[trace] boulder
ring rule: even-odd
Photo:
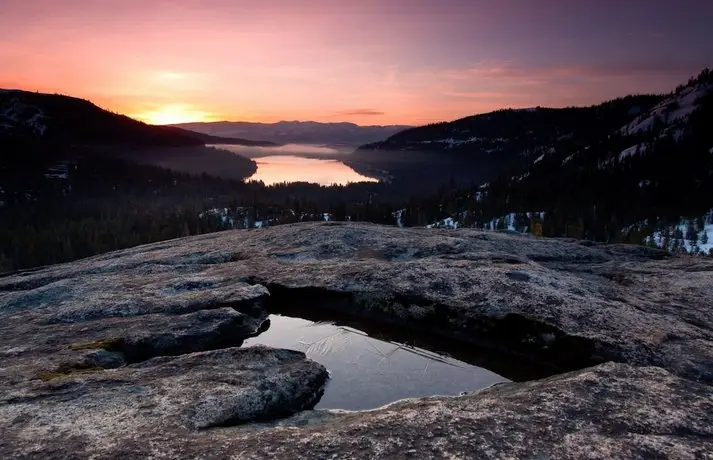
[[[162,355],[173,355],[240,345],[244,339],[255,334],[268,316],[261,305],[268,293],[264,287],[201,275],[200,270],[180,270],[170,266],[155,267],[146,266],[121,271],[100,271],[79,277],[57,278],[48,283],[40,283],[35,287],[19,284],[0,290],[0,389],[4,382],[32,379],[44,374],[65,373],[73,369],[112,368]],[[12,281],[12,276],[2,282]]]
[[[319,399],[328,376],[323,366],[306,359],[304,353],[288,350],[276,350],[263,347],[223,349],[177,356],[159,357],[137,364],[114,369],[92,369],[54,375],[28,382],[4,393],[0,399],[0,418],[3,422],[0,454],[5,459],[19,454],[43,457],[73,455],[85,457],[121,448],[127,442],[155,443],[150,437],[184,436],[188,440],[191,432],[217,426],[226,426],[287,415],[313,407]]]

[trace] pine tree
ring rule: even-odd
[[[705,226],[704,218],[702,215],[695,219],[697,220],[695,221],[696,225],[696,229],[697,231],[701,231],[704,230]]]
[[[691,243],[689,244],[694,245],[696,243],[698,239],[698,235],[694,225],[694,221],[692,220],[688,220],[687,224],[686,235],[686,239]]]
[[[661,233],[661,237],[662,245],[663,249],[668,250],[666,251],[670,250],[672,245],[670,228],[669,227],[665,227]]]

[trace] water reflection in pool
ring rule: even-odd
[[[261,344],[269,346],[304,351],[309,358],[322,364],[329,370],[331,377],[325,392],[316,408],[334,408],[354,410],[372,409],[403,398],[437,395],[457,395],[462,392],[479,389],[508,380],[486,369],[420,348],[400,343],[376,339],[357,329],[328,322],[316,322],[304,319],[278,315],[270,315],[270,328],[258,336],[247,340],[245,346]]]

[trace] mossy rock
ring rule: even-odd
[[[70,349],[75,351],[88,350],[102,349],[109,350],[116,350],[120,348],[123,343],[123,339],[119,338],[113,338],[107,339],[94,341],[85,343],[71,344],[69,347]]]
[[[73,377],[82,375],[99,373],[104,371],[106,369],[99,367],[83,367],[79,366],[73,367],[70,365],[60,365],[55,371],[49,372],[42,372],[38,374],[38,378],[45,382],[68,377]]]

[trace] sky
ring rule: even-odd
[[[273,122],[283,120],[351,121],[360,124],[422,124],[510,107],[589,105],[630,93],[667,92],[707,66],[713,68],[713,0],[200,0],[0,0],[0,87],[66,94],[89,99],[102,107],[156,124],[193,121],[235,120]]]

